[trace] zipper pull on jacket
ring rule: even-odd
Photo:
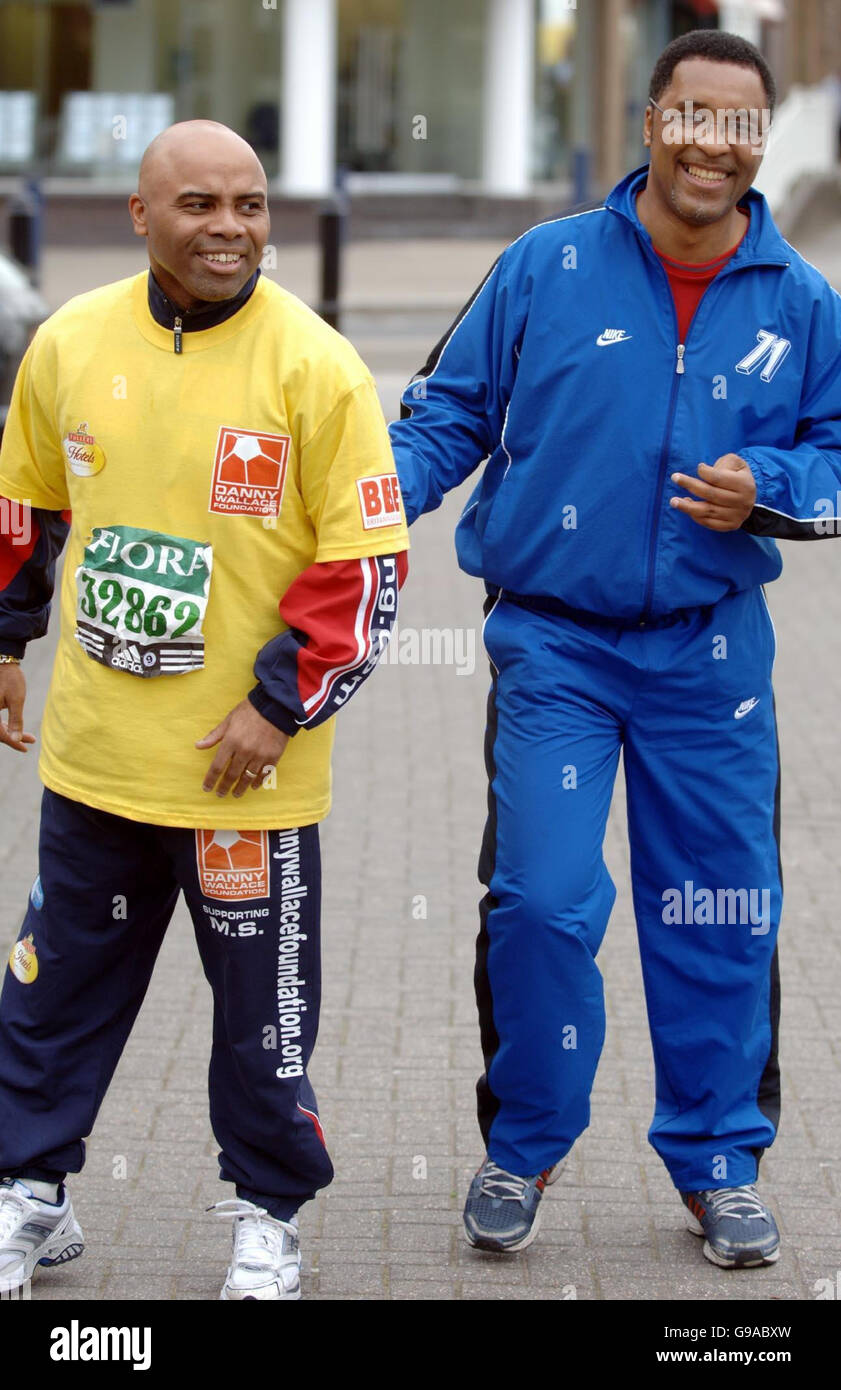
[[[685,345],[681,343],[677,345],[677,351],[676,374],[685,374],[684,358],[685,350]]]
[[[182,318],[178,315],[174,320],[173,330],[174,334],[174,350],[176,354],[182,354]]]

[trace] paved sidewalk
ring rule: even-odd
[[[780,1137],[763,1164],[764,1188],[779,1212],[785,1245],[777,1267],[734,1274],[713,1269],[684,1229],[679,1202],[645,1135],[653,1104],[653,1073],[627,874],[628,850],[621,785],[609,823],[607,857],[620,894],[599,959],[606,981],[609,1032],[593,1096],[593,1120],[546,1199],[541,1239],[523,1255],[503,1260],[472,1251],[461,1240],[460,1210],[467,1181],[482,1155],[472,1098],[480,1057],[472,991],[473,945],[477,926],[475,865],[484,816],[482,733],[487,680],[480,639],[481,587],[456,570],[451,533],[463,498],[455,496],[413,530],[412,570],[401,611],[402,627],[465,629],[476,641],[476,671],[460,676],[455,666],[386,664],[342,715],[337,738],[334,812],[324,827],[324,1008],[312,1075],[338,1177],[332,1187],[302,1211],[305,1297],[325,1299],[812,1299],[818,1279],[834,1280],[841,1265],[841,940],[837,914],[841,784],[834,762],[841,697],[841,550],[832,545],[785,545],[786,573],[769,595],[779,637],[777,685],[783,761],[783,856],[788,896],[782,932],[784,1098]],[[178,909],[147,999],[90,1143],[88,1164],[71,1189],[89,1247],[82,1260],[38,1276],[34,1295],[41,1299],[215,1299],[227,1261],[230,1227],[203,1210],[222,1196],[205,1106],[211,1005],[185,912]],[[33,755],[2,760],[0,946],[8,952],[36,866],[38,786]],[[385,333],[369,355],[390,414],[395,410],[398,375]],[[30,721],[42,706],[53,638],[30,649]],[[466,297],[497,251],[476,245],[461,296]],[[423,361],[440,330],[417,337],[412,367]],[[421,894],[428,915],[416,917]]]

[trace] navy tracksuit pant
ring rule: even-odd
[[[333,1176],[306,1067],[315,1042],[320,999],[320,852],[317,826],[281,831],[193,831],[135,823],[44,791],[39,848],[39,874],[0,995],[0,1172],[55,1181],[84,1165],[85,1142],[144,997],[179,891],[184,892],[214,1006],[209,1082],[211,1124],[220,1148],[220,1177],[235,1184],[237,1193],[285,1220]]]
[[[771,678],[775,637],[762,592],[753,589],[636,629],[526,608],[502,595],[486,605],[485,643],[493,666],[485,751],[489,777],[489,810],[479,874],[488,891],[481,905],[475,981],[486,1070],[478,1085],[479,1119],[489,1154],[502,1168],[523,1176],[538,1173],[564,1156],[589,1122],[589,1098],[606,1030],[602,982],[596,959],[616,894],[601,853],[620,751],[624,750],[634,903],[656,1075],[656,1104],[649,1137],[679,1190],[700,1190],[753,1183],[760,1154],[774,1139],[779,1114],[777,933],[782,895],[777,838],[778,756]]]

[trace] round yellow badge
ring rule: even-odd
[[[9,964],[13,974],[21,983],[26,984],[33,983],[38,974],[38,961],[32,932],[29,935],[15,943],[10,954]]]
[[[76,430],[69,431],[62,441],[63,450],[69,467],[74,474],[81,477],[95,476],[104,468],[106,460],[104,452],[91,433],[86,422],[82,422]]]

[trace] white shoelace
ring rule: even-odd
[[[717,1215],[742,1219],[767,1218],[767,1210],[753,1187],[749,1186],[742,1188],[709,1190],[703,1193],[703,1200]]]
[[[492,1161],[488,1159],[480,1190],[481,1195],[504,1200],[522,1200],[530,1179],[516,1176],[503,1170]]]
[[[213,1210],[219,1217],[234,1218],[234,1240],[233,1263],[253,1270],[278,1269],[282,1264],[297,1263],[297,1253],[295,1246],[298,1236],[298,1229],[294,1224],[274,1218],[263,1220],[270,1215],[265,1209],[243,1199],[235,1198],[221,1201],[207,1210]],[[290,1242],[289,1247],[285,1248],[287,1235]]]

